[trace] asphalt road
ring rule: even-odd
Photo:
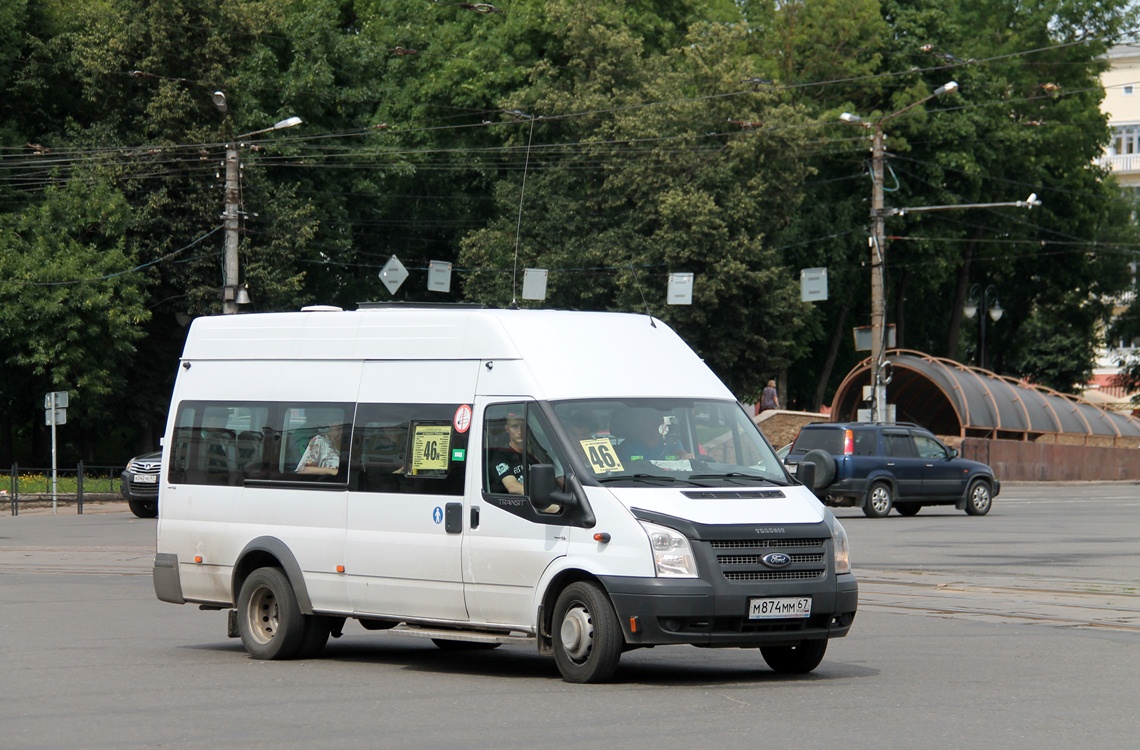
[[[441,652],[428,642],[365,631],[352,622],[319,660],[277,663],[253,661],[225,633],[225,614],[157,602],[150,583],[154,525],[124,512],[24,512],[18,517],[0,516],[0,748],[494,747],[837,748],[1131,748],[1140,744],[1140,614],[1140,484],[1008,484],[987,517],[974,518],[948,508],[927,508],[914,518],[865,519],[858,511],[839,510],[851,540],[854,565],[861,582],[860,610],[849,637],[832,642],[822,665],[811,676],[783,677],[769,671],[756,651],[664,647],[626,653],[614,683],[587,687],[562,682],[552,660],[517,647],[464,655]]]

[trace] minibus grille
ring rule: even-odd
[[[799,580],[813,580],[821,578],[824,572],[822,568],[815,570],[783,571],[725,572],[725,578],[730,581],[776,581]]]
[[[731,565],[757,565],[761,564],[761,555],[718,555],[718,561],[722,566]],[[823,560],[823,552],[818,553],[796,554],[790,554],[792,564],[803,563],[821,563]]]
[[[766,539],[724,540],[712,540],[708,542],[715,555],[717,565],[727,581],[743,583],[766,581],[770,582],[819,580],[826,576],[828,568],[826,553],[827,538],[770,538]],[[764,558],[775,552],[783,552],[791,560],[786,566],[778,568],[764,564]]]

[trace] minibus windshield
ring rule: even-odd
[[[649,399],[610,399],[556,402],[552,407],[568,437],[570,451],[585,465],[586,475],[606,483],[648,487],[663,486],[652,477],[672,479],[689,485],[710,486],[762,486],[766,484],[789,485],[789,478],[778,458],[743,409],[735,402],[664,398]]]

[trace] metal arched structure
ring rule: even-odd
[[[886,353],[893,372],[887,390],[887,402],[895,405],[895,420],[919,423],[937,434],[1012,440],[1033,440],[1043,435],[1079,435],[1109,438],[1140,437],[1140,420],[1101,408],[1087,401],[1043,387],[1032,385],[951,360],[932,356],[913,350],[895,349]],[[832,405],[832,421],[854,421],[863,403],[863,387],[870,385],[870,359],[853,368],[840,385]]]

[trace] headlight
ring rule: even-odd
[[[835,561],[835,574],[850,573],[851,571],[848,537],[844,529],[838,520],[833,516],[829,516],[829,525],[832,533]]]
[[[681,533],[673,529],[641,520],[642,526],[648,536],[655,563],[656,575],[660,577],[682,577],[693,578],[697,577],[697,567],[689,540]]]

